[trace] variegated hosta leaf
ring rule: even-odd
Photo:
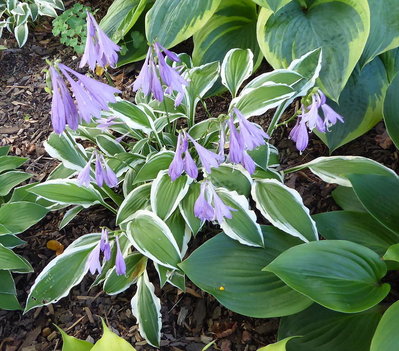
[[[367,0],[315,0],[307,3],[307,8],[303,8],[299,1],[292,1],[275,13],[267,8],[262,8],[259,15],[258,26],[258,42],[267,61],[275,68],[287,67],[292,60],[314,49],[321,47],[323,51],[323,64],[318,85],[322,88],[325,93],[335,101],[338,101],[339,96],[356,64],[359,59],[364,48],[370,31],[370,12]]]
[[[328,157],[320,157],[312,161],[290,169],[289,172],[297,171],[308,167],[314,174],[318,176],[324,181],[328,183],[338,184],[346,187],[350,187],[352,186],[348,176],[352,174],[371,174],[391,176],[396,174],[395,172],[381,164],[371,159],[359,156],[332,156]]]
[[[115,0],[108,9],[107,13],[102,19],[100,23],[101,27],[104,31],[114,42],[118,42],[126,35],[136,22],[141,14],[144,10],[148,0],[132,0],[128,1],[122,0]]]
[[[318,239],[317,229],[315,223],[310,216],[309,211],[304,205],[302,199],[297,191],[286,186],[277,180],[271,179],[267,179],[254,182],[252,189],[252,196],[256,202],[256,206],[265,218],[270,221],[273,225],[289,234],[297,237],[306,242]]]
[[[272,344],[270,344],[257,350],[258,351],[288,351],[287,344],[291,339],[296,338],[296,336],[291,336]]]
[[[0,270],[8,270],[13,272],[24,273],[32,272],[33,268],[25,258],[14,253],[11,249],[7,248],[0,243]]]
[[[223,164],[218,167],[211,170],[213,171],[208,176],[214,186],[218,187],[222,187],[226,189],[231,191],[235,191],[239,194],[247,196],[250,194],[251,188],[252,180],[251,176],[245,168],[240,165]]]
[[[195,65],[199,65],[214,61],[218,61],[222,62],[229,50],[238,48],[241,49],[250,49],[254,55],[254,63],[255,69],[259,66],[263,57],[256,40],[256,30],[257,12],[256,5],[250,1],[234,0],[222,0],[219,7],[209,21],[193,36],[194,42],[193,60]],[[211,93],[219,92],[222,87],[219,81],[211,91]]]
[[[124,291],[137,281],[138,277],[144,272],[146,268],[147,258],[142,255],[138,253],[133,253],[125,257],[126,271],[126,275],[117,275],[115,267],[112,269],[105,279],[103,288],[105,292],[109,295],[115,295],[120,293]]]
[[[80,283],[80,282],[88,271],[87,260],[91,252],[100,240],[100,234],[89,234],[83,236],[76,240],[60,255],[53,259],[43,270],[38,276],[30,291],[25,309],[25,313],[33,308],[53,303],[68,295],[71,288]]]
[[[399,89],[399,76],[398,74],[392,82],[387,91],[384,103],[384,119],[388,134],[394,143],[397,149],[399,149],[399,117],[398,119],[399,103],[397,97]]]
[[[340,96],[339,105],[330,100],[326,102],[338,113],[344,117],[344,123],[336,123],[326,134],[316,133],[326,144],[329,148],[331,152],[341,146],[364,134],[378,123],[383,117],[383,106],[385,94],[389,84],[386,70],[380,58],[376,57],[373,61],[368,64],[361,70],[359,65],[356,66],[345,87]]]
[[[187,39],[204,26],[219,6],[220,0],[157,0],[154,5],[148,13],[146,17],[146,34],[147,38],[150,43],[158,42],[162,45],[168,48],[173,46]]]
[[[259,5],[263,7],[265,7],[273,11],[274,12],[276,12],[281,8],[291,1],[293,0],[251,0],[253,1]]]
[[[50,156],[61,161],[65,167],[75,170],[79,171],[86,165],[87,161],[82,155],[86,155],[83,147],[79,144],[67,138],[65,134],[59,135],[55,133],[51,133],[51,134],[47,141],[44,142],[45,149]]]
[[[60,204],[73,205],[80,205],[86,208],[99,203],[103,201],[101,194],[91,185],[87,187],[79,186],[75,180],[52,180],[35,186],[29,190],[35,194],[44,198],[50,201],[56,202]]]
[[[120,225],[122,223],[128,220],[130,216],[132,216],[139,210],[145,209],[150,204],[149,197],[150,197],[151,185],[149,182],[148,184],[144,184],[132,190],[125,198],[118,210],[116,219],[116,223]]]
[[[287,85],[281,84],[269,83],[256,88],[247,88],[237,97],[232,100],[230,104],[230,110],[234,107],[240,110],[245,117],[248,118],[252,116],[257,116],[262,114],[269,110],[278,106],[282,103],[295,95],[294,89]]]
[[[187,193],[183,199],[179,204],[180,213],[181,213],[184,219],[194,236],[196,235],[201,228],[204,222],[202,221],[194,215],[194,205],[196,200],[197,200],[200,193],[200,184],[196,182],[195,183],[191,183],[189,189]]]
[[[181,260],[181,255],[179,247],[172,233],[167,225],[157,216],[152,212],[145,210],[140,210],[133,215],[127,227],[127,235],[132,244],[137,250],[157,263],[176,270],[178,264]]]
[[[174,181],[172,181],[168,174],[168,170],[160,171],[157,177],[153,182],[151,186],[151,195],[150,200],[152,209],[160,218],[165,220],[172,214],[186,194],[192,181],[193,180],[186,175],[182,175]]]
[[[172,161],[174,156],[174,153],[170,151],[160,151],[149,158],[145,163],[139,170],[134,180],[134,183],[137,183],[155,179],[158,175],[159,171],[167,169]]]
[[[114,139],[107,135],[101,134],[95,138],[96,143],[101,150],[102,151],[108,156],[113,156],[121,153],[125,153],[125,150],[121,144]]]
[[[102,320],[103,331],[103,335],[100,340],[97,341],[95,345],[91,349],[91,351],[103,351],[110,350],[114,349],[120,351],[136,351],[134,347],[121,337],[112,332],[105,324],[104,320]],[[77,350],[69,350],[72,351],[79,351]]]
[[[256,221],[256,214],[250,209],[248,200],[245,196],[241,195],[234,191],[228,191],[223,188],[218,188],[217,193],[225,204],[235,210],[231,212],[232,218],[230,219],[225,217],[223,221],[220,225],[225,234],[245,245],[251,246],[262,247],[264,246],[263,236],[260,225]]]
[[[160,311],[161,307],[159,298],[155,294],[153,285],[148,278],[146,270],[139,278],[137,284],[137,291],[131,302],[132,312],[138,322],[140,334],[146,339],[148,343],[155,347],[160,347],[160,342],[161,330],[162,324]]]
[[[221,74],[222,84],[227,88],[228,88],[233,97],[235,97],[239,88],[244,81],[252,74],[253,70],[253,52],[249,49],[245,50],[241,49],[231,49],[226,55],[222,63],[221,70]]]
[[[370,34],[360,60],[360,64],[363,66],[372,61],[377,56],[384,52],[395,48],[399,46],[399,22],[396,15],[399,11],[399,2],[396,0],[385,0],[382,7],[380,0],[368,0],[370,8],[371,19],[370,28]]]
[[[197,104],[200,100],[212,87],[218,78],[220,70],[220,62],[212,62],[196,67],[190,69],[185,71],[183,75],[185,79],[189,80],[189,84],[186,88],[186,96],[185,96],[188,112],[189,119],[193,120],[195,111]]]

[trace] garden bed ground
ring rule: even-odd
[[[7,40],[7,50],[0,55],[0,145],[10,145],[12,154],[31,158],[24,168],[33,175],[32,181],[42,181],[57,164],[45,152],[43,143],[51,132],[50,114],[50,98],[44,90],[44,75],[42,71],[46,66],[45,60],[59,58],[76,68],[78,60],[70,49],[64,47],[51,34],[51,24],[44,20],[32,33],[26,46],[19,50],[12,39]],[[101,333],[99,316],[104,317],[110,326],[139,350],[152,350],[140,336],[130,309],[130,300],[134,293],[134,287],[117,296],[109,297],[97,288],[87,291],[93,279],[88,275],[81,284],[72,290],[69,296],[52,305],[34,310],[27,313],[0,311],[0,351],[61,350],[60,337],[53,324],[57,324],[71,335],[88,340],[98,339]],[[254,350],[276,340],[277,319],[266,320],[246,318],[228,311],[210,296],[203,293],[189,282],[187,292],[183,293],[172,287],[156,291],[162,302],[163,327],[162,350],[178,351],[183,350],[192,351],[201,350],[205,344],[217,338],[216,348],[224,351],[235,350]],[[58,231],[58,225],[63,213],[52,213],[20,237],[28,242],[24,247],[16,251],[26,257],[35,269],[34,273],[27,275],[16,275],[17,288],[21,302],[25,299],[28,291],[38,273],[56,255],[45,246],[50,239],[58,240],[66,247],[75,239],[84,234],[97,231],[102,224],[111,227],[115,224],[109,222],[109,213],[104,209],[85,210],[64,229]],[[379,124],[371,131],[359,139],[334,152],[335,155],[362,155],[376,160],[397,171],[399,167],[399,155],[387,136],[383,125]],[[300,192],[312,214],[336,208],[330,194],[334,187],[325,184],[309,172],[303,171],[287,176],[287,184]],[[290,167],[328,154],[328,149],[314,136],[309,147],[301,156],[287,137],[289,131],[280,129],[274,136],[272,142],[279,148],[283,167]],[[138,65],[132,64],[112,72],[116,85],[125,87],[133,81]],[[210,98],[207,109],[216,116],[229,102],[226,97]],[[262,116],[261,123],[267,125],[269,116]],[[132,98],[127,91],[125,98]]]

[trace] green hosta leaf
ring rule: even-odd
[[[0,294],[7,294],[16,295],[16,291],[15,284],[10,271],[4,270],[0,270]]]
[[[0,293],[0,309],[11,310],[19,310],[22,308],[21,307],[16,296],[15,295],[7,294]]]
[[[399,244],[392,244],[394,245],[390,246],[386,252],[383,257],[384,260],[394,261],[399,262]]]
[[[265,7],[273,11],[274,12],[276,12],[281,8],[291,1],[293,0],[251,0],[253,1],[259,5],[263,7]]]
[[[246,75],[250,75],[254,64],[256,69],[262,60],[262,56],[256,38],[256,26],[257,16],[256,5],[249,2],[251,1],[231,0],[222,0],[219,7],[209,21],[194,36],[194,43],[193,60],[195,65],[216,61],[231,60],[226,54],[232,49],[249,49],[254,53],[253,57],[243,57],[237,61],[238,57],[236,52],[234,61],[235,69],[243,70],[240,80]],[[235,97],[238,87],[228,86],[224,83],[223,84],[228,88],[232,89],[233,95]],[[241,68],[236,64],[243,59],[246,61]],[[217,89],[212,89],[213,93],[222,87],[218,82]],[[236,81],[232,81],[228,84],[241,84],[242,82]],[[230,73],[230,79],[233,78]],[[251,62],[247,62],[249,58]]]
[[[10,149],[10,146],[0,146],[0,157],[3,156],[7,156]]]
[[[63,330],[58,327],[57,328],[61,334],[62,335],[63,345],[62,351],[91,351],[94,345],[91,343],[87,341],[81,340],[71,336],[67,335]]]
[[[373,174],[390,176],[396,174],[392,170],[373,160],[359,156],[331,156],[329,157],[320,157],[312,161],[291,169],[288,171],[297,171],[308,167],[312,172],[318,176],[324,181],[328,183],[338,184],[347,187],[351,187],[351,183],[348,177],[353,174]]]
[[[349,177],[353,188],[357,196],[369,213],[382,224],[399,235],[399,223],[398,218],[399,210],[399,178],[395,175],[388,176],[368,174],[361,175],[355,174]]]
[[[384,119],[388,134],[396,146],[399,150],[399,118],[398,114],[399,108],[398,96],[399,86],[399,76],[398,74],[392,82],[387,91],[384,103]]]
[[[190,136],[196,140],[202,139],[203,138],[214,132],[218,131],[220,128],[220,123],[218,119],[216,118],[209,118],[195,124],[190,128],[189,132]]]
[[[205,95],[212,87],[218,78],[220,70],[220,62],[212,62],[196,67],[190,69],[184,72],[183,77],[191,82],[189,84],[186,88],[186,97],[188,113],[189,116],[194,116],[195,111],[197,104]]]
[[[187,250],[187,244],[191,237],[191,232],[178,208],[174,212],[165,222],[171,231],[177,243],[181,253],[183,257]]]
[[[214,296],[218,301],[232,311],[252,317],[263,318],[282,316],[299,312],[309,306],[310,302],[307,298],[291,289],[274,275],[260,270],[280,254],[292,246],[301,243],[298,239],[285,234],[277,229],[270,226],[263,226],[264,241],[268,243],[265,248],[258,248],[242,245],[223,234],[219,234],[205,243],[193,252],[189,258],[179,265],[187,275],[198,287]]]
[[[16,254],[10,249],[7,248],[0,244],[0,270],[9,270],[15,272],[22,273],[26,273],[34,271],[32,267],[25,258]]]
[[[201,228],[204,222],[202,221],[194,215],[194,205],[196,200],[197,200],[200,193],[200,183],[191,183],[188,191],[186,195],[183,199],[179,204],[179,208],[182,215],[191,231],[195,236]]]
[[[31,226],[39,221],[47,214],[48,210],[44,207],[40,205],[33,203],[32,202],[20,202],[16,202],[4,204],[0,207],[0,234],[17,234],[23,232]]]
[[[370,351],[393,351],[397,350],[399,343],[399,336],[397,332],[397,326],[399,322],[399,300],[392,305],[390,307],[384,314],[378,325],[372,340],[371,345]]]
[[[71,222],[83,209],[83,207],[81,206],[75,206],[66,212],[62,220],[59,225],[59,229],[61,229],[63,228]]]
[[[264,245],[263,236],[260,225],[255,221],[257,220],[255,212],[250,210],[249,203],[246,197],[235,192],[229,191],[220,187],[217,191],[217,193],[225,204],[236,211],[231,211],[232,217],[231,219],[225,217],[223,221],[220,225],[225,234],[245,245],[263,247]]]
[[[146,339],[148,343],[155,347],[159,347],[160,345],[161,328],[162,324],[160,311],[161,307],[159,298],[154,293],[154,286],[149,280],[146,272],[144,272],[137,281],[137,291],[131,302],[132,312],[138,322],[140,334]]]
[[[101,194],[90,185],[88,187],[79,186],[75,180],[53,180],[37,185],[30,189],[30,191],[50,201],[68,205],[79,205],[86,208],[102,202]]]
[[[207,21],[209,20],[220,4],[220,0],[158,0],[147,14],[146,19],[146,34],[147,38],[150,43],[158,42],[167,48],[172,47],[181,42],[187,39],[204,26]]]
[[[88,234],[78,239],[66,249],[63,253],[52,260],[37,277],[30,291],[25,309],[26,312],[34,308],[56,302],[69,294],[70,289],[81,282],[88,270],[86,265],[88,257],[93,249],[98,243],[100,239],[100,234]]]
[[[235,97],[239,88],[244,81],[249,77],[250,77],[253,71],[253,52],[249,49],[245,50],[241,49],[231,49],[226,55],[222,63],[221,70],[221,74],[222,84],[229,89],[233,97]]]
[[[125,100],[120,101],[112,104],[110,104],[111,109],[111,113],[120,119],[127,124],[127,126],[133,129],[141,130],[147,134],[149,134],[154,130],[154,126],[153,122],[151,118],[146,111],[143,106],[137,105]]]
[[[107,13],[102,19],[100,23],[101,27],[108,36],[115,42],[117,42],[123,38],[133,26],[143,11],[148,1],[149,0],[115,0],[112,4],[108,9]]]
[[[338,186],[332,193],[332,197],[339,207],[346,211],[357,212],[367,212],[366,210],[357,197],[352,188],[342,186]]]
[[[0,173],[5,171],[12,170],[19,167],[23,164],[29,159],[15,156],[0,156]]]
[[[396,75],[399,70],[399,48],[395,48],[397,49],[390,50],[386,52],[379,56],[383,63],[387,72],[388,79],[390,83],[392,82]]]
[[[75,142],[70,140],[64,133],[60,135],[52,133],[47,141],[44,142],[45,149],[50,156],[59,160],[63,162],[63,165],[67,168],[79,171],[86,165],[87,159],[82,155],[85,155],[85,151],[81,145]]]
[[[113,156],[120,153],[124,153],[125,151],[121,144],[114,140],[114,139],[107,135],[99,135],[95,138],[96,142],[96,143],[99,147],[105,154],[109,156]]]
[[[384,52],[395,48],[399,46],[399,23],[395,14],[399,12],[399,3],[395,0],[384,0],[384,7],[379,0],[368,0],[371,18],[370,29],[370,34],[360,60],[361,64],[364,65],[373,60],[375,57]]]
[[[103,335],[100,340],[99,339],[90,351],[108,351],[114,349],[120,351],[136,351],[131,344],[130,344],[125,340],[111,331],[105,324],[104,320],[102,320],[103,331]]]
[[[32,175],[29,174],[24,172],[15,171],[12,171],[1,174],[0,175],[0,196],[6,196],[11,190],[13,188],[20,183],[30,178]]]
[[[147,259],[142,255],[138,253],[133,253],[125,257],[126,269],[126,275],[117,275],[114,267],[105,280],[103,290],[109,295],[113,295],[118,294],[124,291],[137,281],[138,277],[143,273],[146,267]]]
[[[332,151],[365,133],[377,124],[383,117],[383,105],[385,94],[389,84],[385,68],[378,56],[361,70],[357,65],[340,96],[339,105],[330,100],[326,101],[334,110],[344,117],[344,123],[339,122],[330,128],[330,131],[324,134],[316,133],[327,145],[331,151]]]
[[[146,208],[150,204],[149,197],[150,199],[151,184],[144,184],[132,190],[122,203],[118,211],[116,221],[117,224],[120,224],[129,219],[129,217],[135,214],[139,210]]]
[[[293,337],[289,337],[275,343],[271,344],[268,345],[257,350],[258,351],[286,351],[287,349],[287,343],[292,339],[298,337],[296,336],[291,336]]]
[[[214,186],[218,187],[222,187],[232,191],[237,191],[239,194],[247,196],[250,194],[252,180],[250,175],[246,169],[240,165],[222,164],[218,168],[214,168],[209,176],[208,176]]]
[[[362,245],[368,247],[382,256],[390,246],[399,241],[399,235],[396,235],[378,222],[368,213],[342,211],[334,211],[325,213],[318,214],[312,217],[316,221],[319,232],[324,238],[331,240],[348,240]]]
[[[128,238],[137,250],[157,263],[176,270],[177,264],[181,261],[180,250],[174,237],[167,225],[158,217],[152,212],[144,210],[140,210],[135,213],[127,227]]]
[[[262,215],[270,221],[273,225],[289,234],[297,237],[304,241],[318,240],[316,225],[310,216],[309,211],[304,205],[299,193],[295,190],[288,187],[276,180],[272,179],[267,179],[254,182],[252,188],[252,196],[256,203],[257,208],[261,211]]]
[[[60,163],[49,175],[47,179],[47,180],[51,180],[65,178],[69,178],[75,174],[76,172],[76,170],[74,170],[67,168],[62,164],[64,163]]]
[[[339,312],[351,313],[364,311],[374,306],[386,297],[390,289],[390,285],[378,282],[387,272],[386,266],[375,252],[361,245],[342,240],[326,240],[324,241],[312,242],[296,246],[285,251],[263,270],[274,273],[288,285],[323,306]]]
[[[137,173],[133,183],[137,183],[155,179],[160,171],[168,168],[174,157],[174,153],[170,151],[162,151],[150,157]]]
[[[151,186],[151,193],[150,197],[152,210],[162,219],[167,219],[174,211],[187,193],[190,184],[192,180],[188,176],[184,175],[181,176],[174,181],[172,181],[168,174],[167,170],[159,172],[157,178],[153,182]]]
[[[16,26],[14,30],[14,34],[17,41],[19,47],[23,47],[26,42],[28,38],[29,31],[27,22],[21,24]]]
[[[120,44],[124,46],[128,50],[122,55],[120,53],[117,67],[119,67],[132,62],[136,62],[144,59],[148,51],[148,47],[147,42],[145,35],[145,15],[146,14],[142,13],[134,25],[125,36],[121,41]]]
[[[376,308],[368,310],[364,312],[354,314],[340,313],[326,309],[316,304],[314,304],[307,309],[295,315],[282,318],[278,334],[279,339],[285,338],[294,335],[301,335],[301,338],[297,338],[289,342],[287,346],[288,351],[345,351],[362,351],[369,350],[372,336],[381,317],[380,311]]]
[[[7,234],[3,235],[0,235],[0,244],[7,248],[12,249],[21,245],[26,244],[26,242],[20,239],[15,235]]]
[[[230,108],[235,107],[241,111],[243,115],[247,118],[264,114],[267,111],[278,106],[286,100],[294,96],[294,92],[292,88],[283,84],[272,84],[265,85],[255,88],[245,88],[243,92],[236,98],[231,101]]]
[[[260,13],[257,27],[259,44],[267,61],[275,68],[287,67],[291,61],[312,50],[321,47],[323,51],[323,64],[318,83],[325,93],[334,100],[338,101],[339,96],[356,64],[359,59],[364,48],[370,31],[370,13],[367,0],[316,0],[309,3],[308,9],[303,9],[298,1],[291,1],[274,15],[272,10],[263,7]]]

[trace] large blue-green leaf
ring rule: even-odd
[[[340,96],[339,105],[330,100],[326,101],[330,106],[344,118],[344,123],[339,122],[330,128],[330,131],[324,134],[317,133],[332,151],[365,133],[377,124],[383,117],[383,105],[385,94],[389,84],[385,68],[379,57],[377,57],[362,69],[357,65]]]
[[[395,351],[398,349],[399,341],[399,335],[397,331],[397,327],[399,322],[399,301],[397,301],[385,312],[376,330],[372,340],[371,345],[370,351]]]
[[[270,226],[262,226],[264,239],[267,244],[265,248],[258,248],[242,245],[223,234],[218,235],[208,241],[193,252],[189,258],[179,265],[191,280],[203,290],[211,294],[221,303],[232,311],[249,316],[263,318],[274,317],[293,314],[298,312],[309,306],[310,301],[302,295],[295,292],[289,288],[273,274],[261,271],[265,264],[269,263],[282,252],[295,245],[299,244],[301,240],[285,234],[277,229]]]
[[[258,42],[267,61],[275,68],[287,67],[292,60],[314,49],[321,47],[323,51],[323,65],[320,75],[318,84],[328,96],[337,101],[366,44],[370,28],[370,14],[367,0],[315,0],[311,2],[307,1],[308,7],[303,9],[299,1],[290,2],[276,13],[269,9],[264,8],[260,11],[257,30],[258,34]]]
[[[267,8],[273,11],[274,12],[276,12],[281,8],[293,0],[251,0],[253,1],[259,5]]]
[[[296,338],[289,342],[287,346],[287,351],[364,351],[369,350],[371,339],[374,332],[381,317],[381,314],[378,308],[371,309],[361,313],[349,314],[332,311],[324,308],[316,304],[314,304],[307,309],[295,315],[282,318],[277,338],[282,339],[291,336],[301,335],[301,338]],[[386,349],[378,349],[381,351]]]
[[[364,311],[374,306],[386,297],[390,290],[390,285],[379,282],[387,272],[386,265],[375,252],[363,246],[349,241],[339,240],[325,240],[312,242],[293,247],[285,251],[266,267],[266,271],[274,273],[288,285],[321,305],[333,310],[346,313],[351,313]]]

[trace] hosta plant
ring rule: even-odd
[[[28,160],[25,158],[8,155],[9,147],[3,145],[0,149],[0,309],[14,310],[21,309],[18,299],[13,278],[13,273],[28,273],[33,271],[32,267],[25,258],[13,252],[13,249],[25,243],[17,235],[23,232],[31,226],[43,218],[48,211],[42,204],[37,203],[33,200],[36,196],[26,196],[22,190],[30,185],[14,188],[19,184],[29,179],[32,175],[17,169]]]
[[[311,304],[311,300],[288,287],[284,281],[260,270],[280,253],[299,243],[318,240],[316,227],[298,193],[284,185],[278,168],[278,151],[267,141],[287,107],[297,98],[302,99],[302,107],[297,112],[297,130],[290,136],[301,150],[307,141],[308,129],[324,130],[341,119],[334,111],[327,109],[324,95],[314,85],[321,67],[322,55],[320,50],[315,50],[292,62],[289,68],[265,73],[243,84],[252,74],[254,62],[251,50],[234,49],[228,52],[221,65],[217,62],[194,66],[189,55],[173,53],[158,43],[154,43],[132,88],[136,92],[135,103],[116,97],[118,90],[59,63],[51,66],[49,72],[53,91],[52,120],[55,131],[45,144],[47,152],[62,162],[47,181],[29,189],[36,196],[61,206],[70,206],[61,224],[65,227],[80,211],[101,204],[116,216],[116,226],[82,236],[72,243],[39,274],[29,294],[25,310],[58,301],[89,272],[97,275],[93,285],[101,285],[109,295],[120,293],[135,284],[137,290],[130,303],[142,334],[151,345],[159,346],[161,325],[160,303],[147,273],[150,260],[158,271],[160,286],[169,283],[185,291],[185,272],[197,284],[197,280],[192,271],[191,259],[184,261],[190,240],[194,235],[208,235],[205,229],[210,223],[224,232],[204,244],[203,249],[215,241],[222,247],[207,252],[207,262],[196,265],[202,279],[215,279],[206,284],[198,283],[202,289],[213,294],[227,307],[242,314],[260,317],[275,317],[299,312]],[[81,63],[95,70],[95,66],[114,65],[118,46],[112,43],[94,23]],[[207,104],[204,97],[219,78],[234,98],[224,113],[198,121],[198,106]],[[275,112],[267,132],[247,118],[261,115],[275,107]],[[212,275],[206,267],[214,254],[240,252],[229,256],[233,261],[220,260]],[[236,276],[224,275],[223,279],[215,278],[227,265],[238,265],[246,271]],[[251,204],[252,198],[264,219],[258,218]],[[243,291],[254,296],[248,301]],[[79,140],[87,140],[85,149]],[[274,226],[264,225],[267,219]],[[248,260],[248,266],[240,264]]]
[[[14,35],[19,47],[22,47],[26,42],[28,38],[29,30],[28,24],[37,20],[41,16],[57,17],[57,10],[64,10],[64,5],[62,0],[0,0],[0,39],[5,28]]]
[[[112,39],[125,48],[117,64],[121,65],[144,58],[149,44],[158,41],[166,48],[170,48],[192,37],[194,46],[193,61],[195,65],[203,65],[217,60],[221,62],[231,48],[251,49],[254,54],[254,63],[257,68],[264,57],[275,69],[287,68],[291,61],[317,48],[322,48],[324,57],[317,84],[330,99],[328,103],[348,121],[344,124],[339,123],[332,127],[330,133],[319,135],[332,151],[365,133],[382,119],[385,93],[390,82],[386,71],[391,69],[381,55],[399,46],[399,21],[396,15],[399,9],[398,0],[388,0],[383,3],[378,0],[336,0],[332,1],[318,0],[200,0],[137,0],[133,1],[115,0],[100,25]],[[223,87],[219,81],[208,94],[220,92]]]

